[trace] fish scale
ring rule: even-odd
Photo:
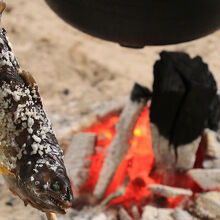
[[[39,93],[37,84],[31,74],[21,70],[12,50],[4,29],[0,29],[0,132],[0,173],[2,173],[8,185],[12,192],[20,197],[26,204],[30,204],[34,207],[45,212],[54,212],[65,213],[64,208],[70,207],[73,199],[71,186],[66,171],[63,160],[63,152],[59,145],[49,120],[44,112],[41,98]]]
[[[42,108],[42,102],[36,86],[29,86],[23,77],[22,73],[19,69],[19,65],[13,55],[10,46],[6,44],[7,40],[4,29],[0,34],[0,88],[0,95],[1,121],[0,126],[2,131],[0,135],[1,149],[2,154],[0,156],[2,164],[6,168],[13,172],[20,160],[27,160],[31,155],[35,156],[36,153],[40,158],[46,156],[46,151],[50,152],[54,150],[48,145],[52,145],[54,148],[58,148],[52,153],[56,153],[60,160],[62,160],[62,152],[58,145],[55,135],[52,129],[51,124],[47,118]],[[10,151],[13,155],[8,155]]]

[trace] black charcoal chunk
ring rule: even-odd
[[[130,99],[133,101],[137,101],[138,102],[142,100],[143,99],[147,101],[148,100],[152,97],[152,92],[146,87],[139,85],[141,84],[135,83],[131,93]]]
[[[219,129],[220,117],[220,94],[217,94],[213,100],[210,106],[209,113],[209,117],[207,121],[206,127],[214,131],[217,131]]]
[[[205,64],[199,56],[192,59],[187,54],[178,52],[161,52],[161,60],[155,64],[154,73],[155,81],[154,79],[151,113],[151,121],[159,127],[160,134],[168,138],[170,142],[176,146],[186,144],[191,142],[201,135],[202,132],[209,117],[209,111],[212,101],[216,95],[217,87],[215,80],[208,68],[207,64]]]
[[[153,91],[151,107],[150,112],[150,118],[152,123],[156,124],[159,130],[160,134],[164,136],[168,139],[170,139],[176,117],[179,111],[179,108],[186,92],[186,89],[184,83],[175,66],[175,59],[177,59],[177,56],[185,56],[185,54],[181,55],[182,54],[177,53],[173,56],[171,53],[163,52],[159,55],[161,55],[161,59],[155,63],[154,70],[154,76]]]

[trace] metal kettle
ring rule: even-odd
[[[220,28],[220,0],[45,0],[55,12],[66,21],[82,31],[94,36],[110,41],[116,42],[122,45],[132,47],[142,47],[146,45],[164,45],[184,42],[196,39],[212,33]]]

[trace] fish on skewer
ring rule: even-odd
[[[29,204],[38,209],[44,212],[51,212],[64,214],[66,208],[72,207],[73,196],[70,182],[66,172],[63,160],[63,152],[59,146],[50,122],[44,112],[41,98],[39,94],[38,87],[33,77],[28,73],[21,70],[12,50],[4,29],[0,29],[0,34],[0,172],[3,176],[10,190],[24,201],[25,205]]]

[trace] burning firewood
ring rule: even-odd
[[[120,120],[116,126],[117,133],[110,146],[109,147],[107,157],[104,163],[98,182],[95,189],[94,194],[97,199],[102,199],[105,193],[107,188],[111,181],[114,175],[116,170],[127,152],[130,146],[129,141],[133,135],[133,130],[138,118],[140,114],[143,110],[146,105],[146,101],[151,97],[151,93],[147,90],[143,89],[146,95],[137,99],[132,96],[124,108],[120,116]],[[140,86],[135,85],[133,95],[136,90],[136,89],[141,90]]]
[[[195,160],[195,154],[198,148],[202,133],[209,116],[210,106],[216,94],[217,88],[216,83],[206,64],[202,60],[199,56],[192,59],[186,54],[182,53],[177,53],[161,52],[161,60],[156,62],[154,69],[154,78],[153,92],[150,115],[151,121],[152,136],[153,148],[155,152],[155,159],[158,166],[163,166],[172,169],[186,170],[193,167]]]

